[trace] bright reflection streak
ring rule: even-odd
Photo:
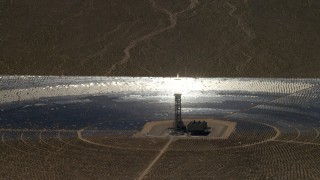
[[[159,92],[167,94],[181,93],[185,96],[194,96],[195,94],[199,95],[208,91],[212,94],[213,91],[235,91],[273,93],[286,93],[288,94],[312,87],[319,84],[319,80],[315,79],[311,80],[305,79],[286,79],[236,78],[180,78],[144,77],[66,77],[46,76],[42,77],[30,76],[2,76],[0,80],[0,104],[16,101],[33,100],[40,98],[47,97],[68,96],[105,94],[120,93],[130,94],[154,92]],[[299,94],[295,94],[294,96],[299,96]]]
[[[191,78],[171,78],[173,79],[168,79],[167,85],[166,86],[166,90],[170,92],[175,93],[186,94],[193,91],[198,91],[202,89],[203,89],[203,83],[202,85],[201,81],[197,81],[197,79]]]

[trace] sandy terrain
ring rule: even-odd
[[[319,25],[320,21],[320,1],[300,0],[285,1],[277,0],[266,1],[260,0],[174,0],[170,1],[152,0],[142,0],[138,2],[133,2],[129,0],[103,0],[67,1],[33,0],[25,1],[5,0],[0,2],[0,25],[2,32],[0,36],[0,74],[59,75],[97,75],[120,76],[174,76],[179,72],[181,76],[198,77],[319,77],[320,73],[318,64],[320,55],[318,49],[320,41]]]
[[[199,121],[205,121],[208,123],[208,127],[212,128],[210,133],[208,136],[201,136],[197,137],[191,136],[178,136],[174,138],[195,138],[216,139],[227,139],[235,129],[236,125],[236,123],[235,122],[225,121],[213,119],[183,119],[184,124],[186,125],[190,122],[194,120]],[[163,121],[156,121],[148,122],[146,123],[141,131],[133,135],[133,137],[171,137],[168,133],[168,128],[172,126],[173,120],[167,120]]]

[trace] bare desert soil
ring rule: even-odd
[[[0,75],[96,75],[119,76],[174,76],[178,73],[183,76],[202,77],[315,77],[320,77],[320,1],[312,0],[175,0],[140,0],[136,1],[126,0],[73,0],[69,1],[33,0],[24,1],[12,0],[1,0],[0,5]]]

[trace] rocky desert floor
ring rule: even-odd
[[[182,76],[197,77],[319,77],[320,48],[320,2],[313,0],[271,0],[267,1],[259,0],[142,0],[135,1],[125,0],[78,0],[66,1],[32,0],[28,1],[2,0],[0,4],[0,74],[5,75],[91,75],[114,76],[176,76],[177,72]]]

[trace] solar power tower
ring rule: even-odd
[[[175,98],[175,119],[173,125],[173,131],[176,133],[184,133],[186,130],[186,128],[182,120],[181,113],[181,94],[176,94],[178,93],[174,94]]]

